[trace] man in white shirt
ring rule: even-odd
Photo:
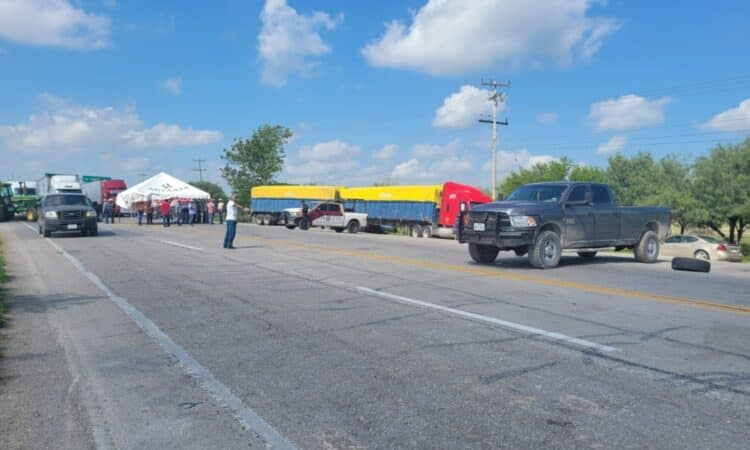
[[[238,209],[236,201],[236,194],[232,194],[226,205],[226,223],[227,227],[223,247],[226,249],[233,249],[233,241],[235,237],[238,213]]]

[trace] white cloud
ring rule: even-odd
[[[120,166],[122,171],[131,173],[138,170],[142,170],[148,168],[150,165],[150,161],[148,157],[136,157],[124,160]]]
[[[615,135],[607,142],[597,147],[596,152],[602,155],[611,155],[620,151],[624,148],[627,143],[627,137],[620,135]]]
[[[556,123],[557,121],[558,116],[556,112],[544,112],[546,113],[542,113],[537,116],[537,122],[544,125]]]
[[[427,159],[427,160],[454,155],[462,148],[462,144],[460,140],[456,139],[445,145],[423,144],[417,144],[412,149],[412,157],[420,159]]]
[[[217,142],[223,138],[219,131],[209,130],[198,130],[162,123],[149,127],[145,127],[142,120],[135,110],[131,108],[99,107],[71,105],[56,97],[46,94],[41,96],[41,100],[47,110],[30,116],[25,122],[13,125],[0,125],[0,147],[28,154],[67,152],[83,152],[96,149],[162,147],[166,148],[199,145]]]
[[[742,131],[746,132],[750,131],[750,98],[742,101],[736,108],[732,108],[716,115],[708,121],[700,125],[700,128],[726,132],[738,132]]]
[[[433,122],[433,126],[444,128],[467,128],[476,124],[481,114],[491,112],[491,105],[487,98],[492,94],[489,90],[480,89],[470,85],[464,85],[455,93],[445,98],[443,104],[436,112]],[[498,111],[504,110],[504,103],[499,103]]]
[[[373,158],[377,159],[384,160],[391,158],[397,150],[398,150],[399,146],[395,144],[387,144],[373,153]]]
[[[317,144],[312,147],[304,147],[299,150],[298,154],[301,161],[329,161],[335,159],[346,159],[357,156],[361,150],[359,146],[351,145],[345,142],[338,140],[334,140]]]
[[[667,97],[651,100],[637,95],[629,94],[615,99],[611,99],[591,104],[588,121],[596,131],[624,131],[657,125],[664,122],[664,109],[672,100]]]
[[[5,0],[0,3],[0,37],[16,42],[29,45],[59,47],[81,50],[91,50],[106,47],[109,43],[110,20],[107,16],[89,13],[73,5],[67,0]]]
[[[279,87],[284,86],[290,73],[297,73],[306,74],[320,62],[314,58],[328,53],[332,50],[329,45],[325,43],[318,32],[319,29],[333,30],[342,19],[341,15],[335,20],[328,13],[314,12],[307,16],[299,14],[295,9],[287,5],[286,0],[267,0],[261,15],[262,28],[258,38],[258,50],[263,66],[261,79],[263,83]]]
[[[415,158],[410,159],[395,166],[391,173],[391,178],[396,180],[401,183],[418,182],[441,182],[472,172],[472,165],[470,160],[457,156],[450,156],[445,158],[434,161],[421,161]]]
[[[465,0],[428,0],[427,4],[414,13],[410,26],[395,20],[387,24],[383,35],[363,48],[362,53],[369,64],[378,67],[405,68],[436,75],[451,75],[487,69],[497,65],[514,66],[529,64],[537,66],[549,61],[564,66],[578,59],[587,60],[600,48],[605,37],[619,28],[619,24],[611,18],[587,16],[588,8],[598,0],[549,0],[542,5],[524,0],[473,0],[469,6]]]
[[[171,78],[163,81],[159,83],[160,86],[174,95],[180,95],[182,87],[182,77],[177,77],[175,78]]]
[[[558,158],[550,155],[534,155],[524,148],[515,152],[501,150],[497,152],[497,175],[500,180],[512,171],[521,168],[530,168],[537,164],[541,164],[558,160]],[[490,158],[482,167],[483,171],[491,171],[491,166],[492,162]]]

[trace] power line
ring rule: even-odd
[[[206,161],[206,160],[199,159],[195,159],[192,161],[198,163],[198,168],[196,169],[192,169],[194,170],[192,171],[199,172],[199,181],[203,183],[203,178],[202,174],[208,170],[208,169],[203,167],[203,163],[207,162]]]

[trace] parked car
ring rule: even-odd
[[[710,236],[698,235],[676,235],[667,239],[662,247],[662,254],[667,256],[684,257],[691,257],[704,260],[720,260],[740,262],[744,259],[739,245],[731,245],[726,242]]]
[[[50,237],[52,232],[78,232],[84,235],[97,236],[97,214],[90,201],[85,195],[73,193],[46,194],[41,198],[38,217],[38,231],[45,237]]]

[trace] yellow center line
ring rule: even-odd
[[[243,235],[237,235],[238,239],[246,239],[293,248],[312,250],[325,253],[342,255],[415,267],[420,267],[429,269],[463,273],[472,275],[502,279],[520,282],[527,282],[539,285],[570,289],[591,293],[613,296],[617,296],[649,301],[695,307],[714,311],[729,312],[746,315],[750,315],[750,307],[739,305],[726,304],[705,300],[646,292],[628,289],[608,287],[589,283],[562,280],[527,274],[505,272],[498,268],[480,267],[439,262],[407,257],[329,247],[320,245],[289,240]],[[204,230],[190,230],[200,232]]]

